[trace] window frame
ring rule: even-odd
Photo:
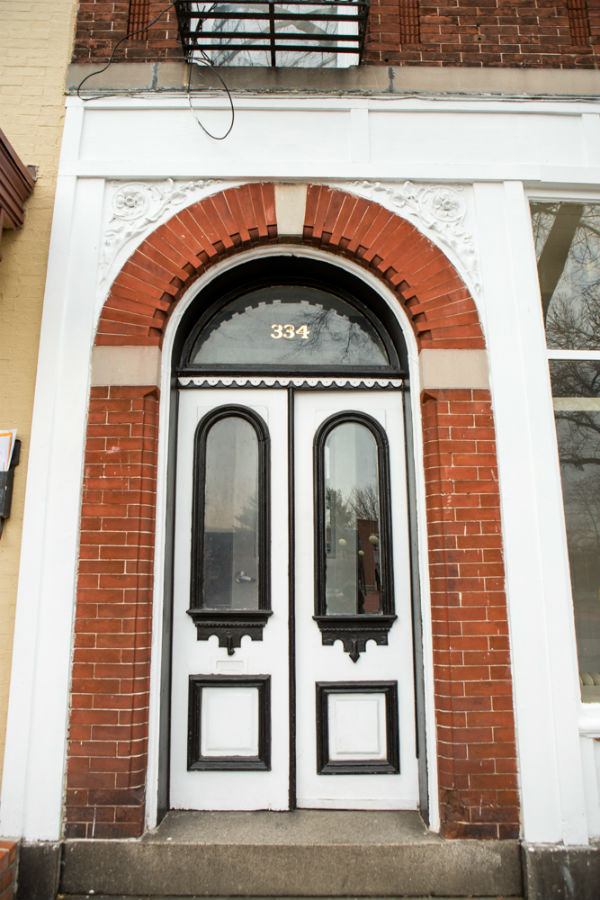
[[[200,374],[224,375],[251,374],[257,376],[278,374],[293,375],[309,374],[317,376],[408,377],[408,357],[405,339],[397,321],[381,297],[368,285],[352,274],[319,260],[288,256],[271,260],[271,266],[263,260],[255,260],[245,265],[240,271],[226,272],[201,291],[190,305],[180,328],[187,336],[180,347],[174,347],[175,370],[178,377],[192,376]],[[301,365],[263,363],[191,365],[190,357],[196,341],[215,315],[230,303],[247,293],[265,286],[284,285],[303,285],[329,292],[354,308],[376,333],[391,362],[385,366],[361,366],[312,363]]]
[[[196,626],[198,640],[208,640],[212,634],[217,634],[220,647],[226,647],[229,655],[241,646],[241,638],[247,634],[254,640],[262,640],[262,632],[271,613],[270,558],[270,439],[267,425],[257,413],[243,406],[227,404],[210,411],[198,422],[194,439],[193,488],[191,533],[190,606],[187,611]],[[212,609],[203,605],[204,518],[206,481],[206,454],[208,437],[213,426],[228,418],[237,418],[247,422],[253,429],[257,438],[258,466],[258,608],[251,610],[225,609]]]
[[[575,596],[567,524],[567,518],[563,484],[561,456],[556,416],[558,402],[571,398],[555,396],[552,388],[551,365],[552,361],[576,361],[589,362],[600,361],[600,349],[568,349],[548,347],[545,317],[541,299],[541,290],[537,255],[535,251],[535,235],[533,230],[532,207],[536,204],[560,204],[567,203],[585,206],[596,205],[600,210],[600,196],[593,196],[593,192],[559,191],[550,192],[529,191],[526,196],[530,221],[534,254],[534,265],[538,290],[538,312],[547,371],[548,394],[552,411],[558,485],[560,493],[563,542],[566,570],[570,594],[571,612],[573,619],[574,654],[579,686],[579,703],[581,708],[590,712],[596,709],[600,711],[600,697],[587,699],[583,695],[582,673],[579,663],[579,635],[575,626]]]
[[[390,498],[391,494],[389,452],[389,444],[384,429],[374,418],[364,413],[350,409],[336,413],[325,420],[318,429],[313,440],[314,539],[315,575],[314,595],[315,599],[315,613],[313,617],[321,632],[323,645],[332,645],[337,640],[341,640],[354,663],[364,651],[368,640],[373,640],[379,645],[388,645],[388,633],[397,617],[394,604],[393,540]],[[327,439],[337,426],[353,423],[366,427],[375,439],[378,459],[379,519],[382,572],[381,613],[336,614],[327,612],[325,590],[326,578],[325,477],[325,447]]]

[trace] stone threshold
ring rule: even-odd
[[[318,811],[302,810],[291,812],[169,812],[159,826],[137,839],[74,839],[53,843],[21,843],[18,896],[22,900],[49,900],[58,896],[67,900],[220,900],[227,898],[322,900],[333,898],[384,900],[439,898],[524,898],[538,900],[597,900],[600,881],[600,846],[597,842],[583,847],[526,844],[519,841],[446,840],[429,831],[417,812]]]
[[[70,840],[64,843],[61,892],[68,895],[82,894],[163,897],[346,897],[400,897],[443,896],[520,897],[522,887],[519,841],[445,840],[429,832],[417,812],[366,812],[301,810],[291,813],[257,812],[169,812],[159,826],[138,841]]]

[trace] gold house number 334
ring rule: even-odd
[[[298,326],[291,324],[272,324],[270,337],[273,339],[285,339],[290,340],[295,338],[308,339],[310,334],[310,328],[305,324]]]

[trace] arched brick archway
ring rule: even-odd
[[[134,252],[115,279],[101,315],[96,340],[97,345],[160,344],[166,321],[181,296],[193,281],[219,259],[243,249],[278,240],[274,184],[251,184],[227,190],[199,201],[178,213],[148,236]],[[468,349],[484,348],[484,341],[475,304],[465,284],[442,251],[409,222],[372,201],[323,186],[308,186],[302,238],[306,243],[344,254],[377,273],[395,292],[408,315],[421,347]]]
[[[111,384],[91,388],[81,519],[81,545],[75,629],[66,803],[66,836],[106,837],[139,835],[143,831],[147,756],[158,412],[158,388],[152,385]],[[514,724],[494,428],[489,390],[466,388],[424,391],[422,405],[432,618],[438,771],[442,830],[445,835],[499,838],[517,836],[519,819]],[[97,347],[161,346],[167,320],[188,287],[215,262],[241,250],[279,241],[274,185],[252,183],[207,197],[174,215],[141,243],[116,277],[100,316],[96,339]],[[445,255],[410,223],[367,199],[322,186],[308,186],[299,241],[349,257],[373,271],[392,289],[408,315],[420,349],[483,349],[485,345],[476,307],[469,291]]]

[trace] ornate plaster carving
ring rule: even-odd
[[[114,273],[116,261],[122,266],[125,249],[133,250],[144,236],[170,217],[196,200],[222,189],[225,182],[210,180],[177,181],[172,178],[164,181],[117,183],[108,184],[109,198],[108,220],[104,230],[99,271],[100,290],[104,289]]]
[[[215,180],[196,180],[182,181],[169,179],[149,182],[109,183],[107,220],[104,231],[99,269],[99,288],[102,295],[125,259],[148,233],[182,209],[197,200],[228,187],[236,187],[238,183]],[[353,192],[374,201],[411,221],[452,258],[474,294],[480,294],[480,276],[474,237],[467,224],[468,210],[465,188],[458,186],[386,183],[366,181],[336,184],[331,187]]]
[[[474,236],[468,225],[468,209],[465,189],[460,186],[414,184],[408,181],[401,184],[364,181],[347,184],[338,184],[331,187],[349,190],[377,203],[409,220],[447,253],[456,263],[474,295],[480,294],[481,280]]]

